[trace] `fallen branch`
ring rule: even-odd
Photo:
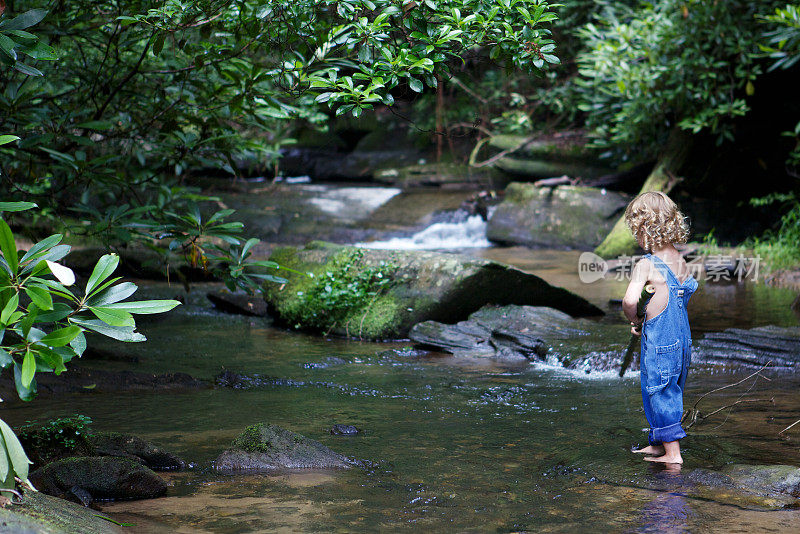
[[[696,423],[711,417],[727,409],[732,408],[738,404],[756,402],[774,402],[774,398],[770,399],[742,399],[752,390],[759,376],[770,382],[769,378],[761,374],[772,362],[768,360],[761,368],[742,379],[736,382],[719,387],[705,393],[697,399],[691,409],[685,411],[681,418],[680,422],[686,429],[690,428]],[[698,407],[701,401],[710,395],[717,392],[740,385],[750,379],[754,379],[752,385],[734,402],[721,407],[705,415],[701,413]],[[719,425],[720,426],[727,422],[728,417]]]

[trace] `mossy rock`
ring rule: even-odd
[[[127,458],[98,456],[64,458],[50,463],[34,471],[29,477],[34,486],[41,491],[50,495],[72,499],[78,498],[86,503],[87,496],[92,500],[125,500],[151,498],[163,495],[167,488],[166,482],[150,469],[138,462]]]
[[[316,441],[299,434],[268,423],[259,423],[246,428],[231,444],[231,448],[223,452],[215,461],[215,468],[220,471],[252,471],[282,469],[309,469],[348,468],[354,465],[352,461]]]
[[[549,247],[590,249],[600,243],[612,228],[617,218],[630,200],[627,195],[598,188],[575,186],[537,187],[531,184],[514,182],[507,187],[504,200],[492,213],[487,226],[487,239],[504,244],[515,244],[536,247]]]
[[[114,534],[128,531],[103,518],[94,510],[40,492],[26,491],[22,504],[12,505],[5,508],[0,508],[0,532],[27,534]]]
[[[184,468],[186,464],[180,457],[143,439],[133,435],[115,432],[96,432],[87,438],[93,449],[94,456],[112,456],[132,459],[154,470],[179,470]]]
[[[303,248],[285,247],[276,249],[269,259],[281,265],[313,276],[285,271],[281,273],[290,281],[283,286],[265,285],[265,295],[270,312],[286,326],[370,339],[404,339],[414,324],[427,320],[450,322],[462,320],[486,304],[515,304],[549,306],[576,316],[603,315],[602,311],[581,297],[561,288],[553,286],[536,276],[497,262],[451,254],[423,251],[402,251],[370,250],[313,241]],[[335,315],[314,297],[324,290],[322,280],[348,262],[346,258],[357,258],[348,269],[382,269],[381,274],[391,282],[383,286],[379,293],[350,305]]]

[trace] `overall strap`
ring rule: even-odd
[[[668,285],[675,286],[679,286],[681,285],[677,279],[673,272],[669,267],[662,259],[655,255],[651,254],[647,254],[646,256],[656,267],[667,282]]]

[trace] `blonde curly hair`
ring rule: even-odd
[[[686,242],[689,235],[689,226],[686,218],[674,202],[665,193],[654,191],[640,194],[630,202],[625,211],[625,222],[641,247],[647,252],[667,245]]]

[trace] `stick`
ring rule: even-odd
[[[642,290],[637,306],[637,310],[636,314],[638,319],[644,319],[647,305],[655,292],[655,287],[649,283]],[[619,376],[623,377],[625,372],[632,362],[634,351],[641,337],[635,334],[631,334],[631,339],[625,353],[620,371]],[[642,324],[635,328],[637,331],[641,332]]]

